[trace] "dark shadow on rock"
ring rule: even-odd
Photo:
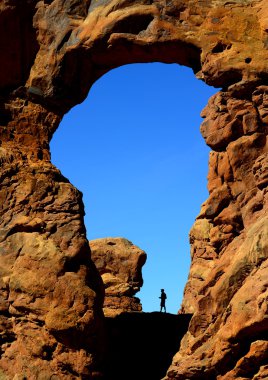
[[[174,314],[154,312],[152,313],[134,312],[129,313],[123,313],[113,318],[105,317],[108,339],[108,353],[105,368],[105,380],[159,380],[164,377],[174,355],[179,349],[181,339],[186,332],[192,315],[188,314],[172,315]]]

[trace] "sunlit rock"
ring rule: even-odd
[[[91,251],[91,256],[93,261],[103,280],[105,290],[104,309],[104,316],[114,316],[123,312],[142,311],[142,307],[139,298],[133,296],[140,290],[143,283],[141,270],[146,260],[146,253],[126,239],[120,238],[103,238],[101,239],[91,240],[89,243]]]
[[[29,1],[3,0],[0,6],[0,43],[1,49],[0,96],[0,211],[0,285],[1,377],[9,379],[72,379],[100,377],[105,343],[103,307],[104,290],[103,283],[92,261],[83,220],[84,211],[80,192],[72,186],[50,162],[49,142],[62,117],[71,107],[84,100],[91,86],[98,78],[111,69],[127,63],[157,61],[190,66],[198,78],[222,90],[210,100],[203,113],[205,119],[200,129],[211,150],[208,180],[209,197],[202,207],[190,235],[192,262],[181,311],[195,314],[167,375],[169,379],[236,379],[245,377],[257,380],[267,378],[267,279],[267,199],[268,57],[267,0],[170,0],[144,0],[74,1],[53,0]],[[104,281],[116,285],[111,272]],[[125,285],[119,289],[123,295],[129,285]]]

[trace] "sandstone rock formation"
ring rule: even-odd
[[[7,377],[1,375],[3,379],[8,378],[46,379],[55,378],[70,378],[70,373],[89,375],[95,371],[95,363],[89,352],[98,352],[101,357],[102,345],[94,338],[95,334],[101,333],[103,289],[99,275],[90,259],[89,250],[83,223],[83,207],[80,194],[47,159],[38,159],[38,149],[34,140],[40,138],[34,129],[42,128],[42,112],[35,113],[36,106],[29,104],[23,108],[28,108],[30,114],[22,120],[17,119],[9,128],[3,127],[2,144],[0,148],[1,174],[1,188],[0,192],[1,208],[0,253],[1,257],[0,268],[1,278],[0,285],[1,289],[0,306],[1,355],[0,368]],[[53,124],[54,119],[46,115],[46,122],[48,126]],[[29,148],[23,144],[24,138],[28,142]],[[17,127],[22,133],[16,134]],[[8,135],[5,142],[4,133]]]
[[[183,310],[192,310],[194,314],[188,331],[182,343],[181,349],[174,359],[173,367],[169,372],[169,377],[180,379],[187,377],[194,379],[225,379],[248,378],[261,379],[266,377],[267,349],[268,286],[267,277],[268,253],[267,182],[267,135],[268,127],[265,117],[267,112],[268,86],[259,86],[252,92],[248,91],[243,98],[230,91],[221,93],[214,96],[203,113],[205,120],[200,128],[207,143],[214,149],[210,155],[209,182],[210,196],[203,206],[190,234],[192,245],[192,264],[189,278],[185,291]]]
[[[0,302],[1,356],[0,365],[2,378],[55,379],[95,378],[100,375],[103,340],[103,284],[91,260],[83,220],[83,207],[80,194],[50,162],[49,142],[64,113],[83,100],[94,81],[110,69],[127,63],[159,61],[167,63],[175,62],[192,68],[197,77],[222,90],[210,100],[203,114],[205,119],[200,130],[212,150],[209,167],[209,199],[205,202],[191,232],[192,250],[192,264],[181,311],[194,313],[189,329],[167,375],[169,379],[267,379],[267,265],[267,145],[268,13],[266,0],[39,0],[2,0],[0,4],[0,37],[1,59],[0,82],[0,175],[1,179],[0,198]]]
[[[103,308],[104,315],[108,317],[115,316],[123,312],[142,311],[142,307],[139,298],[133,296],[140,290],[143,283],[141,270],[146,260],[146,255],[144,251],[132,244],[129,240],[122,238],[104,238],[93,240],[89,242],[91,253],[91,257],[103,280],[105,291],[105,296]]]

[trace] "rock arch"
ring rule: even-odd
[[[264,0],[204,0],[200,1],[94,0],[29,0],[24,3],[13,0],[5,0],[0,7],[0,43],[2,55],[0,114],[1,210],[0,251],[1,320],[1,370],[6,377],[49,378],[95,378],[99,377],[103,346],[102,307],[103,289],[99,276],[90,258],[83,220],[83,207],[80,194],[50,162],[49,142],[63,115],[74,105],[83,100],[94,81],[110,69],[126,63],[159,61],[174,62],[192,67],[197,76],[212,85],[223,89],[209,101],[203,113],[205,119],[201,131],[207,143],[213,150],[210,159],[209,184],[210,196],[203,206],[190,234],[192,245],[192,264],[185,292],[183,311],[194,313],[189,329],[166,377],[170,379],[232,379],[250,376],[259,379],[267,377],[267,242],[267,91],[267,8]]]

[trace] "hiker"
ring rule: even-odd
[[[160,304],[160,312],[162,312],[163,307],[165,312],[166,312],[166,308],[165,304],[167,297],[165,292],[164,289],[161,289],[161,294],[159,298],[161,299]]]

